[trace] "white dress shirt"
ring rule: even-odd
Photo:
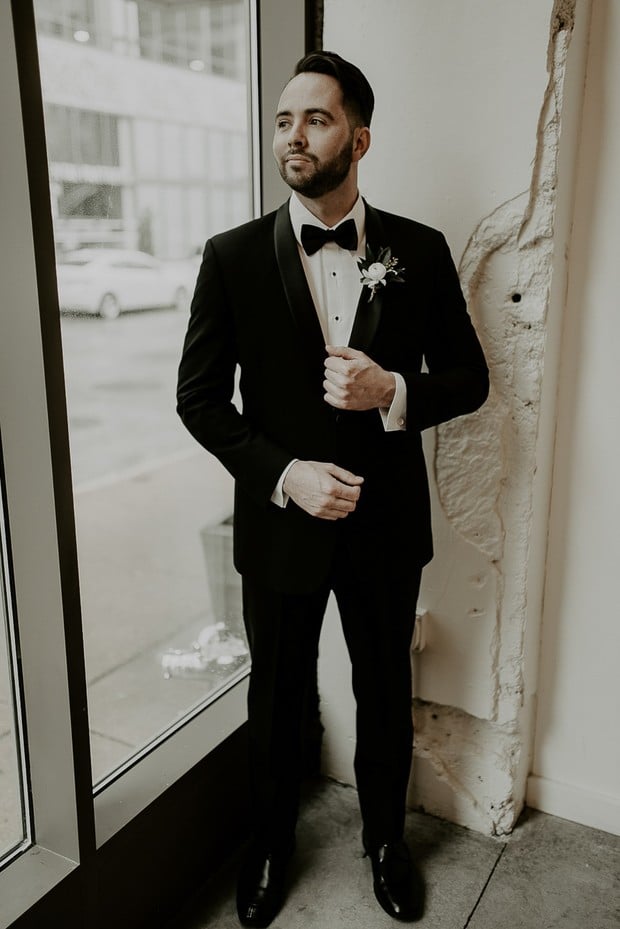
[[[334,346],[345,346],[349,343],[362,287],[360,270],[356,258],[365,256],[365,206],[360,195],[351,211],[340,222],[353,218],[358,234],[358,246],[356,251],[347,251],[334,242],[328,242],[312,255],[307,255],[301,244],[301,228],[303,224],[311,224],[323,229],[328,228],[301,203],[294,192],[289,201],[290,217],[300,256],[326,344]],[[404,379],[399,373],[393,372],[396,383],[395,395],[389,408],[379,410],[386,431],[404,430],[406,426],[406,387]],[[280,477],[271,499],[276,505],[285,506],[289,497],[283,492],[283,484],[289,469],[297,459],[293,459],[288,465]]]

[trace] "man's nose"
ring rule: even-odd
[[[290,148],[299,148],[304,146],[306,141],[304,132],[301,124],[293,124],[289,132],[287,143]]]

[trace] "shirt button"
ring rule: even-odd
[[[403,417],[399,417],[397,420],[397,424],[399,427],[403,427],[405,425],[405,421]]]

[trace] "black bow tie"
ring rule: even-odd
[[[352,218],[342,223],[334,229],[323,229],[317,226],[309,224],[303,224],[301,228],[301,242],[306,254],[311,255],[318,251],[325,243],[333,241],[337,243],[341,248],[353,251],[357,249],[358,241],[356,226]]]

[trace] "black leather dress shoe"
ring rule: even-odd
[[[412,922],[422,917],[424,908],[424,886],[421,876],[413,864],[406,843],[399,841],[375,847],[368,847],[364,844],[366,852],[371,861],[374,883],[374,892],[377,900],[386,913],[395,919],[406,922]]]
[[[287,870],[292,852],[267,852],[252,846],[248,852],[240,873],[237,888],[237,909],[239,920],[243,926],[259,929],[269,926],[282,907],[285,897],[285,887]]]

